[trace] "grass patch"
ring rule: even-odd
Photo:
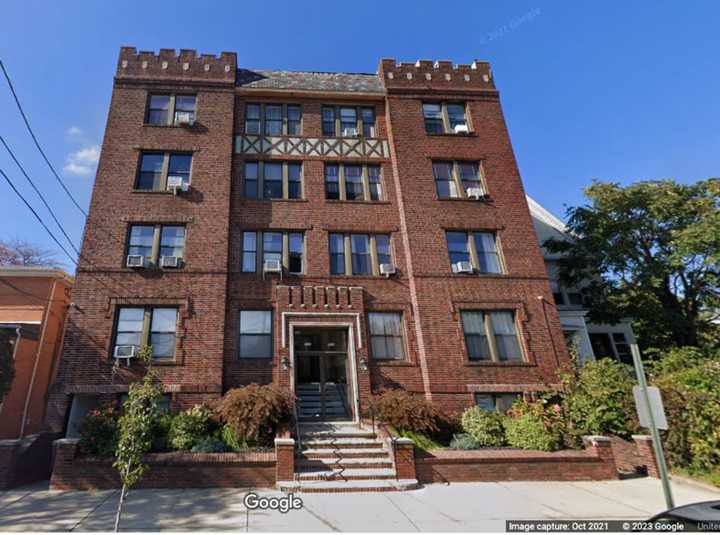
[[[411,439],[415,447],[421,450],[428,451],[439,449],[441,449],[443,446],[431,438],[423,434],[405,430],[406,431],[399,431],[399,436]]]
[[[714,486],[720,488],[720,467],[713,470],[698,470],[683,468],[673,468],[672,472],[676,473],[679,475],[700,481]]]

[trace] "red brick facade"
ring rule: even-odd
[[[111,355],[118,306],[130,304],[179,307],[175,358],[159,367],[175,408],[220,396],[227,389],[254,381],[291,387],[295,382],[291,334],[298,325],[317,323],[346,327],[351,335],[349,371],[363,414],[370,394],[386,387],[399,387],[425,395],[443,409],[456,410],[473,403],[474,392],[524,392],[545,389],[558,382],[554,372],[560,362],[568,358],[546,274],[493,79],[487,64],[453,65],[448,62],[404,64],[382,59],[377,76],[364,75],[371,89],[331,87],[332,75],[325,75],[320,89],[270,83],[258,86],[238,83],[235,53],[197,56],[194,51],[161,50],[159,56],[124,47],[121,51],[84,241],[62,361],[49,404],[49,422],[56,431],[64,427],[72,394],[93,393],[111,396],[127,389],[133,366],[114,373]],[[302,143],[322,142],[321,107],[326,104],[374,107],[377,138],[388,148],[382,155],[338,155],[303,149],[304,153],[275,154],[275,148],[258,155],[237,148],[244,133],[246,103],[292,103],[302,106]],[[521,362],[469,362],[459,313],[466,310],[514,310],[525,359]],[[267,276],[241,272],[242,231],[300,231],[305,233],[304,275]],[[398,272],[392,277],[331,275],[328,239],[331,232],[390,235],[392,258]],[[125,267],[128,227],[132,223],[185,224],[184,268],[177,270],[133,270]],[[496,231],[505,269],[505,274],[468,275],[451,273],[445,230]],[[191,190],[178,195],[133,190],[141,150],[193,152]],[[261,200],[244,197],[244,161],[302,161],[302,200]],[[380,201],[349,202],[325,199],[324,164],[330,162],[380,164],[385,198]],[[488,197],[483,200],[438,200],[430,159],[480,161]],[[273,359],[238,359],[238,322],[240,309],[273,310]],[[371,311],[402,312],[405,360],[380,363],[370,352],[367,313]],[[197,97],[196,122],[192,128],[144,124],[149,92],[192,93]],[[464,102],[470,129],[469,135],[427,135],[423,124],[422,101]]]

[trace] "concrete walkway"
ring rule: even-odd
[[[242,504],[246,491],[236,489],[134,490],[127,498],[122,528],[127,531],[156,530],[313,531],[505,531],[505,519],[644,519],[665,508],[659,480],[643,478],[621,481],[593,482],[517,482],[429,485],[420,490],[404,492],[337,494],[300,494],[304,508],[283,514],[272,510],[249,510]],[[48,491],[46,484],[29,488],[0,492],[0,531],[75,531],[112,530],[118,491],[74,492]],[[720,493],[675,481],[673,488],[678,505],[720,498]],[[283,495],[275,490],[259,491],[262,496]]]

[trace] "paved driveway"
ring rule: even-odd
[[[300,494],[304,508],[283,514],[276,511],[249,510],[243,505],[244,489],[134,490],[127,498],[122,528],[128,531],[155,530],[318,531],[503,531],[505,519],[643,519],[665,507],[659,480],[643,478],[623,481],[591,482],[518,482],[429,485],[418,491],[381,493],[331,494]],[[0,530],[73,531],[112,530],[118,491],[80,492],[48,491],[46,486],[39,485],[31,488],[0,492]],[[681,483],[673,483],[676,502],[682,504],[720,498],[720,493]],[[279,492],[268,490],[259,492],[265,496],[281,496]]]

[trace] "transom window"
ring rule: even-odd
[[[368,165],[333,163],[326,163],[325,168],[325,181],[326,199],[337,200],[377,201],[383,199],[383,191],[380,166],[374,165]]]
[[[178,124],[183,121],[194,122],[196,113],[196,95],[150,94],[148,101],[146,120],[147,124],[156,125],[171,125]]]
[[[162,266],[162,257],[175,257],[182,259],[184,255],[184,250],[186,230],[184,225],[130,225],[127,254],[143,256],[146,262]]]
[[[390,237],[386,235],[346,234],[330,234],[329,240],[330,244],[330,269],[332,275],[357,275],[380,276],[379,264],[392,264],[392,258],[390,248]]]
[[[301,135],[302,113],[301,106],[293,104],[250,103],[246,105],[245,116],[245,134],[263,134],[271,136],[281,136],[286,135],[290,136]]]
[[[456,161],[433,161],[432,165],[438,197],[442,199],[455,198],[467,198],[471,195],[484,195],[485,191],[481,177],[480,168],[478,162]]]
[[[168,177],[179,177],[183,184],[189,185],[191,178],[192,155],[183,153],[157,152],[141,152],[139,169],[136,180],[135,189],[153,191],[163,191],[167,190],[167,185]]]
[[[334,137],[356,137],[361,136],[369,138],[376,138],[375,112],[373,107],[329,106],[323,106],[321,111],[322,119],[322,130],[323,136]]]
[[[489,232],[472,232],[448,231],[446,235],[451,268],[454,273],[462,272],[461,263],[469,262],[474,272],[485,273],[503,273],[500,256],[497,246],[495,233]]]
[[[243,234],[242,272],[262,272],[264,262],[271,260],[279,260],[287,273],[298,275],[304,273],[304,232],[263,232],[248,231]]]
[[[302,164],[294,162],[280,162],[246,161],[244,168],[244,189],[246,197],[270,199],[302,199]]]
[[[266,310],[240,310],[239,329],[239,358],[272,358],[273,354],[272,333],[272,311]]]
[[[475,393],[475,404],[482,409],[489,412],[495,411],[504,413],[508,411],[515,401],[522,398],[522,393]]]
[[[152,346],[153,358],[160,359],[173,358],[175,353],[176,335],[178,312],[178,308],[154,307],[119,307],[118,312],[114,340],[114,347],[123,346],[133,346],[136,351],[142,346],[147,345]]]
[[[404,348],[402,330],[402,317],[401,313],[395,312],[369,312],[368,319],[372,357],[378,360],[404,360]]]
[[[452,134],[467,133],[469,129],[466,117],[465,103],[431,102],[422,103],[423,114],[426,132],[429,134]]]
[[[461,315],[464,334],[469,359],[483,361],[523,361],[523,353],[519,340],[516,326],[515,315],[514,311],[463,311]]]

